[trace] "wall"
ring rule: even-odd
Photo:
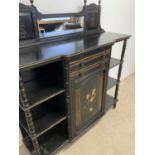
[[[134,24],[135,26],[134,19],[134,0],[116,0],[118,1],[110,0],[102,0],[102,8],[101,23],[103,28],[107,31],[121,33],[128,34],[132,35],[132,37],[128,42],[125,58],[124,66],[123,69],[122,78],[126,78],[129,75],[135,71],[135,48],[134,41],[135,37],[134,32]],[[83,4],[83,0],[34,0],[34,5],[36,5],[39,10],[43,13],[57,13],[72,12],[76,12],[81,11]],[[122,43],[119,43],[113,47],[113,53],[112,55],[116,58],[120,56],[121,47]],[[117,69],[119,68],[115,68],[110,71],[110,75],[114,77],[116,77]],[[30,4],[28,0],[20,0],[20,2],[26,4]],[[99,1],[97,0],[88,0],[90,4],[91,3],[93,2],[97,3]]]

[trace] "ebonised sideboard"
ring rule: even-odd
[[[37,151],[37,154],[49,154],[54,151],[55,151],[65,143],[70,142],[91,125],[95,121],[102,116],[111,107],[116,106],[119,84],[124,56],[127,41],[130,36],[127,35],[105,32],[104,33],[94,36],[95,35],[83,38],[75,39],[62,42],[44,44],[20,49],[20,66],[19,70],[20,74],[20,126],[24,141],[25,144],[30,151],[30,152]],[[121,58],[119,60],[111,57],[111,51],[113,44],[120,41],[124,41]],[[118,79],[115,79],[108,77],[109,70],[118,65],[119,65]],[[106,91],[115,85],[116,86],[115,97],[107,96]]]
[[[87,29],[86,35],[74,34],[74,37],[70,35],[67,39],[63,38],[58,40],[40,40],[36,43],[27,43],[21,44],[27,46],[20,46],[19,53],[19,100],[20,98],[19,107],[19,122],[24,144],[32,155],[47,155],[54,154],[65,145],[73,141],[88,129],[112,107],[115,108],[118,98],[119,85],[127,41],[131,36],[127,35],[102,31],[99,24],[89,24],[89,21],[87,17],[86,23],[87,27],[91,28],[97,25],[96,33],[92,33]],[[123,45],[120,59],[111,58],[112,47],[115,43],[123,41]],[[31,26],[25,33],[25,25],[20,24],[21,28],[21,39],[31,38],[35,37],[35,32]],[[88,11],[96,20],[96,14],[97,16],[101,8],[94,4],[87,7],[85,3],[84,10]],[[119,66],[118,75],[116,79],[109,77],[109,70],[115,66]],[[27,12],[20,15],[28,16],[28,22],[32,25],[36,24],[36,22],[32,23],[30,19],[31,13],[27,13],[28,9],[22,9]],[[106,91],[115,86],[115,92],[114,96],[109,96]],[[36,10],[35,6],[31,6],[32,10]],[[92,8],[95,8],[94,15],[92,12]],[[94,22],[91,18],[90,21]]]

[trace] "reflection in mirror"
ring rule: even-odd
[[[58,36],[68,34],[79,32],[83,31],[84,23],[84,17],[82,16],[74,16],[70,17],[59,17],[47,18],[39,20],[38,19],[38,24],[39,34],[40,38],[44,38]]]

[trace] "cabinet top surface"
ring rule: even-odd
[[[105,32],[98,35],[93,35],[81,38],[71,39],[70,40],[52,43],[47,43],[19,49],[19,66],[20,70],[24,70],[29,68],[33,66],[33,67],[38,65],[41,64],[60,60],[62,56],[66,57],[70,57],[74,55],[76,55],[80,53],[83,53],[89,50],[92,50],[99,47],[111,45],[115,43],[116,42],[121,41],[130,37],[129,35],[120,34],[116,33]]]

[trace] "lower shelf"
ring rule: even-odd
[[[68,120],[66,120],[61,123],[44,134],[37,138],[36,139],[39,145],[40,151],[41,151],[41,155],[50,155],[54,154],[59,150],[66,144],[69,142],[68,134],[67,121]],[[23,141],[26,146],[31,154],[33,155],[34,153],[33,143],[33,139],[31,139],[28,135]]]
[[[58,124],[68,118],[66,117],[68,116],[66,116],[62,114],[52,113],[53,114],[49,114],[37,121],[35,123],[36,130],[37,136],[38,137],[44,133]]]
[[[61,134],[61,135],[57,133],[53,134],[51,138],[47,141],[41,145],[41,149],[42,155],[51,155],[51,153],[55,153],[57,151],[66,144],[68,143],[68,140],[66,135]]]
[[[108,80],[107,90],[110,89],[117,84],[117,80],[111,77],[109,77]]]
[[[36,138],[43,134],[58,124],[68,118],[66,117],[68,116],[66,116],[62,114],[54,113],[50,113],[52,114],[48,114],[43,117],[40,119],[34,122],[34,124],[36,132]],[[29,131],[28,133],[28,129],[26,125],[22,124],[22,122],[20,122],[21,125],[26,131],[29,135],[30,137]]]
[[[36,138],[42,135],[65,120],[67,119],[66,110],[66,105],[64,101],[64,94],[61,94],[60,96],[47,101],[42,104],[41,104],[36,107],[31,109],[31,113],[33,121],[33,123],[36,135],[32,137],[35,138]],[[23,129],[27,132],[30,137],[32,136],[28,129],[28,126],[25,115],[26,112],[22,111],[21,108],[19,108],[20,124]]]
[[[54,128],[50,130],[43,135],[38,138],[38,141],[40,145],[40,150],[41,148],[42,155],[50,155],[54,153],[58,150],[64,145],[68,142],[68,133],[67,120],[65,120]]]
[[[44,143],[40,146],[41,154],[42,155],[51,155],[55,153],[59,150],[66,144],[69,142],[67,138],[68,137],[64,135],[60,135],[57,133],[55,133],[48,141]],[[32,143],[30,138],[27,137],[27,138],[23,140],[24,143],[31,154],[34,155],[34,151]]]
[[[28,150],[32,155],[34,154],[34,150],[31,138],[29,136],[25,138],[24,137],[23,142]]]
[[[105,112],[106,112],[118,101],[111,96],[107,95],[106,96],[106,100],[104,108]]]

